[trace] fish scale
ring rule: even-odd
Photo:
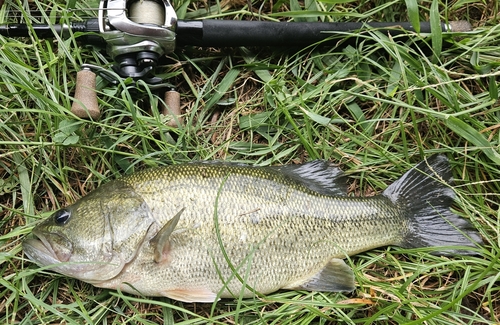
[[[345,192],[345,177],[338,169],[323,161],[316,161],[304,164],[275,167],[258,167],[220,162],[183,164],[142,171],[104,185],[73,205],[63,209],[34,229],[34,237],[25,241],[25,253],[39,265],[57,264],[53,270],[102,287],[151,296],[164,296],[187,302],[210,302],[220,298],[250,297],[256,294],[267,294],[280,289],[295,289],[315,291],[351,291],[355,289],[353,271],[342,261],[345,257],[388,244],[406,247],[441,246],[462,246],[435,251],[441,254],[473,254],[472,248],[481,243],[481,239],[470,223],[449,211],[454,197],[446,181],[452,180],[446,157],[434,155],[410,170],[381,194],[373,197],[348,197]],[[69,256],[67,261],[58,260],[58,256]]]

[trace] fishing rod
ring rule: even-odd
[[[179,94],[172,90],[171,86],[155,75],[154,71],[160,57],[174,51],[176,47],[190,45],[204,47],[267,46],[302,47],[326,41],[336,34],[368,29],[382,30],[390,35],[397,35],[410,32],[430,33],[433,31],[429,22],[423,22],[417,27],[408,22],[372,22],[368,23],[346,22],[284,22],[217,20],[213,19],[197,20],[179,20],[169,0],[100,0],[98,17],[68,24],[30,24],[12,24],[0,25],[0,35],[11,37],[24,37],[33,32],[41,38],[49,38],[57,34],[68,38],[77,33],[79,42],[106,48],[107,53],[115,63],[112,67],[112,72],[96,65],[84,64],[77,74],[75,98],[71,111],[79,117],[97,119],[100,114],[95,89],[96,73],[113,84],[119,84],[119,78],[131,78],[136,82],[141,80],[154,90],[166,89],[164,97],[168,110],[175,115],[180,115]],[[471,30],[471,25],[465,21],[454,21],[447,24],[441,23],[441,32],[466,32]]]

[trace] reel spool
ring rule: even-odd
[[[128,16],[130,20],[136,23],[141,24],[151,24],[155,25],[162,26],[165,21],[165,11],[163,5],[153,0],[137,0],[128,5]]]

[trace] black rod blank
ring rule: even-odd
[[[382,30],[391,35],[395,35],[416,31],[410,22],[372,22],[368,23],[348,22],[281,22],[222,20],[207,19],[205,20],[178,20],[176,27],[176,42],[180,45],[192,45],[206,47],[257,46],[307,46],[327,39],[336,34],[371,29]],[[88,19],[88,20],[67,25],[52,25],[34,24],[29,27],[25,24],[14,24],[0,25],[0,35],[11,37],[26,37],[32,30],[38,36],[44,38],[53,37],[54,33],[65,36],[69,31],[76,32],[93,32],[93,35],[84,36],[80,40],[84,43],[103,45],[103,40],[99,34],[98,19]],[[470,24],[465,21],[455,21],[448,24],[441,23],[441,32],[466,32],[471,30]],[[420,33],[431,33],[431,27],[429,22],[421,22],[420,27]]]
[[[19,23],[4,24],[0,25],[0,35],[10,37],[28,37],[31,31],[32,31],[38,36],[42,38],[50,38],[54,37],[54,32],[58,34],[64,34],[70,31],[74,33],[77,32],[94,32],[99,33],[99,26],[97,17],[81,22],[75,22],[70,25],[58,24],[32,24],[30,25]]]

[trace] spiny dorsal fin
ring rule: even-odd
[[[354,278],[354,274],[351,268],[341,259],[333,258],[318,273],[298,284],[293,284],[286,289],[299,290],[315,291],[336,292],[350,292],[355,290]]]
[[[167,260],[170,247],[170,242],[169,238],[172,233],[176,227],[180,219],[180,217],[185,208],[182,208],[175,216],[166,223],[150,241],[150,242],[154,247],[154,260],[157,264],[164,261]]]
[[[298,165],[288,165],[272,167],[269,167],[282,173],[314,191],[325,195],[346,196],[347,194],[346,176],[339,168],[332,166],[329,162],[320,160],[313,161]]]
[[[347,178],[340,168],[332,166],[329,162],[322,160],[315,160],[303,164],[278,166],[260,167],[251,166],[246,164],[240,163],[217,161],[203,161],[202,164],[218,166],[237,166],[247,168],[266,168],[271,171],[279,173],[288,177],[308,188],[313,191],[317,192],[324,195],[335,196],[347,196]]]

